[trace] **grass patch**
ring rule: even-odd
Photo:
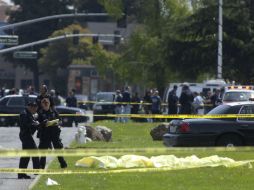
[[[250,169],[246,167],[229,168],[219,167],[214,168],[203,168],[183,170],[163,172],[132,173],[112,174],[75,175],[46,175],[42,176],[37,185],[32,190],[41,190],[48,189],[56,190],[64,189],[71,190],[88,189],[93,190],[97,189],[112,190],[123,190],[127,189],[136,190],[144,189],[149,190],[162,190],[166,189],[183,190],[197,190],[195,189],[214,190],[219,189],[225,190],[229,189],[232,190],[251,189],[254,185],[254,169]],[[74,147],[101,148],[131,148],[154,147],[163,147],[162,142],[161,141],[153,142],[150,133],[151,128],[157,125],[156,123],[129,123],[125,124],[106,121],[104,122],[99,122],[92,125],[103,125],[113,129],[113,141],[108,143],[104,142],[93,142],[80,146],[74,142],[71,146]],[[254,155],[251,151],[233,152],[194,151],[192,152],[185,151],[187,152],[172,152],[175,156],[182,157],[196,155],[200,157],[215,155],[232,158],[236,160],[245,160],[254,159]],[[77,160],[82,157],[67,157],[68,167],[70,169],[77,169],[74,165]],[[61,185],[59,186],[46,187],[45,182],[48,177],[57,181]],[[49,167],[58,169],[59,165],[56,158]],[[148,157],[153,155],[144,155]]]

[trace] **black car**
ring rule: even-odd
[[[32,101],[36,101],[35,100],[37,96],[33,95],[9,95],[0,99],[0,114],[18,114],[23,110],[24,110],[28,102]],[[75,114],[75,116],[61,116],[62,122],[62,126],[66,126],[71,127],[74,121],[75,124],[76,123],[87,122],[88,118],[89,117],[85,116],[85,111],[79,108],[70,107],[62,106],[55,106],[56,110],[61,114]],[[0,116],[0,126],[16,126],[18,123],[18,116]]]
[[[164,135],[163,138],[164,144],[167,146],[235,146],[254,145],[254,118],[246,118],[240,117],[238,118],[232,118],[210,119],[194,119],[172,120],[169,125],[169,132]],[[243,102],[241,103],[232,103],[220,105],[209,112],[208,115],[227,114],[254,114],[254,102]]]
[[[97,116],[99,115],[114,114],[115,112],[115,104],[113,103],[115,98],[115,92],[98,92],[96,95],[96,102],[93,106],[93,112],[95,116],[94,117],[94,121],[105,119],[113,119],[106,116]]]

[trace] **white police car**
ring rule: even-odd
[[[254,98],[254,90],[253,86],[229,86],[225,88],[225,92],[223,96],[222,101],[223,103],[238,102],[249,101],[249,100]]]

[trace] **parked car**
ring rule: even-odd
[[[98,92],[96,95],[96,102],[93,106],[93,109],[94,115],[101,114],[99,115],[108,114],[114,114],[115,112],[114,107],[115,109],[115,105],[113,104],[115,97],[115,92]],[[94,116],[94,121],[104,119],[109,119],[108,117],[102,116]]]
[[[169,125],[169,131],[163,137],[163,141],[166,146],[233,146],[254,145],[254,118],[247,118],[240,117],[236,118],[202,119],[194,119],[172,120]],[[208,115],[220,114],[254,114],[254,103],[249,101],[247,102],[243,102],[223,104],[215,108],[208,113]]]
[[[35,101],[36,97],[35,95],[9,95],[0,99],[0,114],[18,114],[25,109],[26,106],[29,101]],[[65,116],[61,116],[62,120],[62,125],[65,126],[71,127],[73,122],[79,123],[81,122],[85,122],[89,119],[87,118],[89,117],[85,116],[85,111],[79,108],[75,108],[63,106],[55,106],[56,110],[61,114],[74,114],[78,116],[72,116],[74,117]],[[7,116],[0,116],[0,126],[14,126],[18,125],[18,116],[13,117]]]
[[[76,94],[75,96],[77,99],[78,107],[85,110],[91,109],[90,108],[89,104],[85,103],[88,101],[88,96],[80,94]]]
[[[222,101],[223,103],[234,102],[240,102],[247,101],[254,98],[254,91],[252,86],[229,86],[225,88],[225,92],[223,96]]]

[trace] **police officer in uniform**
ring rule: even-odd
[[[34,119],[33,114],[35,114],[37,110],[37,106],[36,102],[29,102],[26,109],[21,113],[19,117],[20,125],[20,132],[19,136],[22,143],[22,149],[37,149],[37,147],[32,135],[33,135],[38,128],[39,126],[39,122]],[[19,168],[27,168],[30,158],[31,157],[21,157],[20,160],[19,164]],[[35,169],[39,169],[39,158],[37,157],[32,157],[33,167]],[[19,173],[18,175],[18,179],[30,179],[31,177],[23,173]]]
[[[41,105],[42,109],[38,111],[38,120],[40,123],[44,123],[44,126],[40,128],[40,132],[39,137],[40,140],[39,145],[39,149],[46,149],[51,148],[51,142],[55,149],[62,149],[63,145],[60,138],[60,134],[61,130],[58,122],[57,122],[50,126],[48,126],[50,121],[54,120],[59,119],[59,115],[57,111],[53,108],[50,105],[50,101],[48,98],[44,98],[41,102]],[[58,157],[58,159],[61,168],[65,168],[67,167],[67,163],[65,161],[63,157]],[[46,157],[41,157],[40,160],[40,168],[44,169],[46,164]]]
[[[46,85],[41,85],[40,90],[40,95],[37,96],[36,101],[38,107],[38,111],[41,110],[41,102],[44,98],[48,98],[50,101],[50,106],[53,107],[54,107],[54,103],[53,99],[49,93],[48,94],[48,89]]]

